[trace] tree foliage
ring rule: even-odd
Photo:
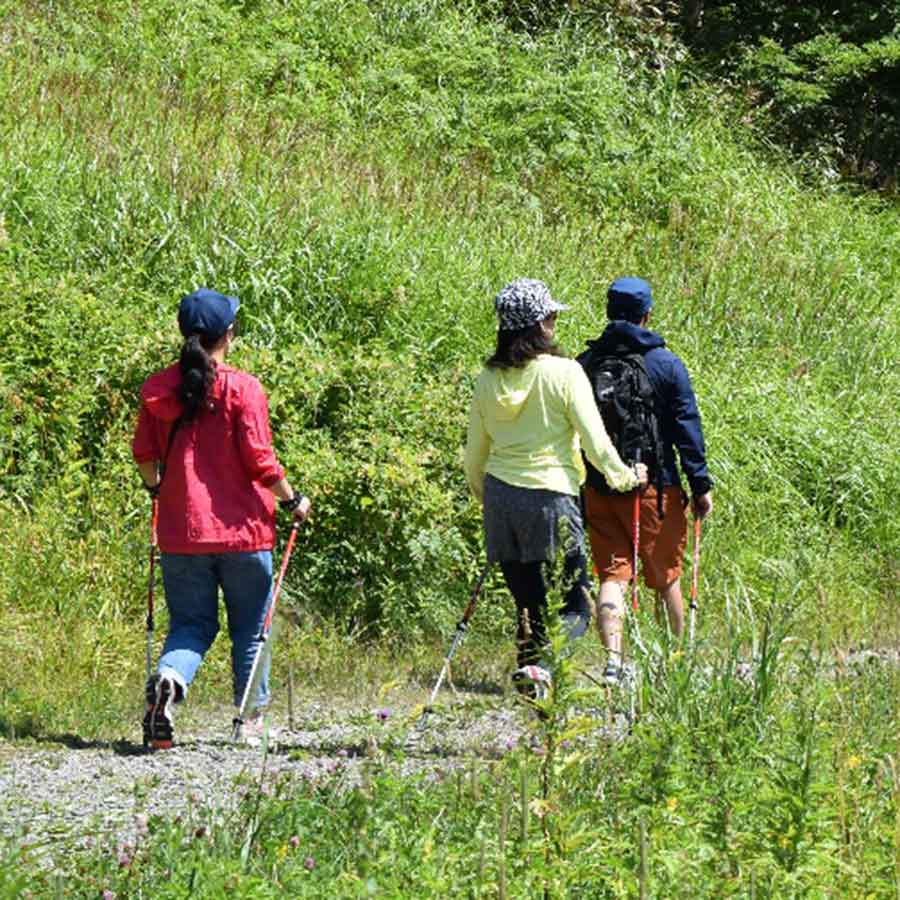
[[[694,15],[682,20],[685,38],[698,56],[714,62],[741,80],[755,105],[768,109],[773,134],[796,150],[834,164],[841,175],[894,190],[900,163],[900,94],[895,90],[900,78],[900,3],[846,0],[807,4],[762,0],[738,3],[707,0],[681,5],[694,7]]]
[[[662,0],[656,3],[625,0],[498,0],[493,8],[515,26],[533,31],[556,26],[563,20],[591,24],[630,49],[647,67],[661,68],[684,59],[688,49],[695,63],[724,76],[744,92],[759,128],[830,174],[871,185],[895,191],[900,163],[900,47],[900,2],[837,0],[805,4],[780,0],[753,0],[738,3],[725,0]]]

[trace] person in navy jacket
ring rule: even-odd
[[[662,489],[662,516],[659,509],[656,486],[651,483],[641,494],[639,554],[646,586],[656,590],[660,607],[665,609],[672,632],[680,637],[684,626],[684,606],[680,582],[683,556],[687,541],[687,497],[679,471],[678,462],[687,482],[693,515],[701,520],[712,511],[712,480],[708,472],[701,417],[688,372],[682,360],[667,347],[664,338],[648,328],[653,303],[651,286],[642,278],[625,277],[615,280],[607,292],[607,327],[597,340],[590,343],[592,351],[603,353],[622,345],[642,355],[655,395],[657,416],[663,444]],[[584,500],[593,558],[601,583],[598,601],[598,627],[609,657],[604,676],[609,683],[620,680],[622,673],[622,628],[625,588],[632,577],[632,497],[586,485]]]

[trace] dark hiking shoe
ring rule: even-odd
[[[550,673],[542,667],[537,665],[525,665],[513,672],[512,679],[517,691],[522,695],[531,700],[545,700],[548,696],[552,681]]]
[[[171,749],[173,745],[173,725],[174,721],[172,706],[176,699],[176,686],[170,677],[155,675],[146,683],[146,707],[143,723],[143,747],[155,750]]]

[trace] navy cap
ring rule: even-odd
[[[613,282],[607,292],[607,312],[608,318],[613,320],[617,319],[638,320],[648,313],[653,306],[651,286],[646,280],[636,277],[621,277]]]
[[[237,298],[221,294],[205,287],[184,296],[179,303],[178,321],[181,332],[186,337],[198,333],[209,339],[214,340],[224,335],[233,322],[240,304]]]

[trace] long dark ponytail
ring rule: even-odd
[[[184,405],[184,418],[194,419],[203,406],[216,379],[216,363],[208,353],[217,341],[210,341],[202,334],[195,332],[186,338],[181,350],[179,364],[182,378],[179,388],[179,395]]]

